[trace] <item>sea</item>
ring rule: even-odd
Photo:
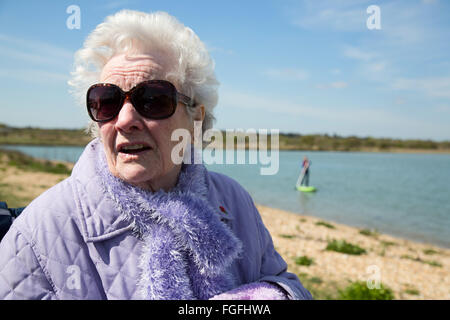
[[[245,159],[245,164],[238,164],[234,161],[230,164],[206,164],[208,169],[223,173],[235,179],[251,194],[255,203],[314,217],[389,234],[394,236],[450,248],[450,154],[387,153],[302,151],[281,151],[270,155],[272,161],[278,161],[276,174],[263,175],[261,169],[268,166],[266,160],[265,164],[251,162],[250,159],[259,159],[256,151],[239,151],[234,153],[235,160],[240,152]],[[83,151],[82,147],[16,146],[9,145],[0,148],[17,150],[37,158],[76,162]],[[295,187],[304,155],[311,159],[310,184],[318,190],[313,193],[298,192]],[[207,153],[204,158],[206,163],[212,163],[211,154]],[[228,151],[224,151],[224,163]]]

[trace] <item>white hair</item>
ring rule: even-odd
[[[205,46],[193,30],[185,26],[174,17],[165,12],[146,13],[128,10],[122,10],[115,14],[107,17],[87,38],[83,47],[75,53],[74,69],[71,73],[72,77],[69,82],[73,94],[81,104],[85,106],[85,97],[88,87],[100,81],[101,72],[106,63],[113,57],[121,53],[133,54],[157,53],[169,58],[170,70],[164,70],[165,75],[159,75],[165,80],[177,83],[181,92],[190,97],[199,105],[205,105],[205,118],[203,122],[203,132],[212,127],[214,121],[213,110],[218,100],[218,83],[214,71],[214,63]],[[98,136],[98,126],[92,120],[88,127],[88,131],[94,136]],[[188,106],[188,113],[191,117],[194,111]]]

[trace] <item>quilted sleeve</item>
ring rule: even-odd
[[[256,216],[259,230],[261,249],[263,253],[262,258],[259,281],[263,281],[275,284],[284,289],[287,294],[289,299],[302,300],[310,300],[312,297],[308,290],[304,288],[297,276],[295,274],[287,272],[287,264],[275,249],[273,243],[271,236],[264,224],[258,211],[253,204],[253,210]]]
[[[0,299],[17,299],[21,300],[30,299],[57,299],[51,285],[39,263],[38,257],[35,254],[32,246],[25,237],[13,224],[13,225],[0,243]]]

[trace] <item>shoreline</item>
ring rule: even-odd
[[[381,230],[375,228],[371,228],[355,224],[348,222],[342,222],[334,220],[331,218],[322,218],[319,216],[304,214],[282,209],[283,208],[270,207],[260,204],[256,204],[257,207],[268,208],[275,210],[283,211],[294,215],[309,218],[323,221],[329,223],[337,225],[341,225],[359,230],[369,230],[378,234],[393,238],[399,241],[405,241],[428,246],[433,247],[439,248],[445,250],[450,250],[450,246],[446,246],[442,244],[435,242],[412,237],[414,236],[401,235]]]
[[[304,152],[323,152],[362,153],[381,153],[404,154],[450,154],[450,149],[442,149],[438,150],[428,149],[421,149],[399,148],[380,149],[372,148],[363,148],[355,150],[349,150],[327,149],[321,150],[317,148],[307,149],[287,147],[281,147],[277,150],[281,151]],[[3,146],[10,147],[8,146],[41,147],[76,147],[83,148],[87,145],[69,144],[45,144],[23,143],[0,143],[0,150]],[[224,151],[229,150],[241,150],[258,151],[257,147],[246,148],[241,145],[235,145],[235,149],[225,148],[221,149]],[[203,149],[213,149],[215,148],[207,146]],[[268,152],[271,150],[269,149],[263,151]]]

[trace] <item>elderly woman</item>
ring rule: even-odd
[[[85,149],[69,177],[35,199],[15,221],[0,245],[0,298],[16,299],[311,299],[310,295],[294,274],[288,273],[286,263],[275,250],[271,239],[249,194],[235,181],[223,175],[209,171],[201,164],[176,163],[170,154],[177,143],[170,138],[174,130],[183,129],[193,132],[194,121],[202,121],[204,130],[210,128],[214,119],[212,112],[217,102],[217,82],[212,61],[203,44],[193,32],[168,14],[160,12],[151,14],[129,11],[122,11],[109,17],[92,32],[77,55],[71,83],[76,94],[82,92],[92,121],[90,128],[95,138]]]

